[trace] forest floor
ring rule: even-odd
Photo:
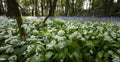
[[[46,25],[44,28],[37,28],[36,25],[38,25],[42,22],[45,17],[23,17],[23,25],[20,27],[23,27],[25,29],[26,37],[26,41],[24,41],[20,40],[18,27],[15,19],[10,19],[6,17],[0,17],[0,62],[93,62],[97,60],[97,61],[102,62],[104,61],[109,62],[120,62],[120,18],[114,17],[100,17],[102,18],[96,17],[66,17],[63,16],[59,17],[51,17],[47,20]],[[119,21],[117,22],[112,22],[114,21]]]
[[[107,20],[112,21],[116,21],[114,22],[119,21],[120,21],[120,17],[99,17],[85,16],[79,16],[81,17],[73,16],[55,16],[51,17],[48,19],[57,18],[63,19],[71,21],[72,20],[85,20],[98,21],[109,21]],[[33,19],[33,20],[36,19],[44,19],[46,17],[42,16],[35,17],[33,16],[25,16],[25,18],[30,20]]]

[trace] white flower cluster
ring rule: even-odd
[[[59,30],[57,34],[61,36],[65,34],[64,30],[60,30],[60,32]]]
[[[38,34],[39,32],[39,31],[35,29],[34,31],[33,29],[33,34]]]
[[[8,58],[9,62],[16,62],[17,58],[17,57],[18,56],[15,55],[11,56]]]
[[[64,37],[57,35],[56,35],[52,37],[59,41],[63,41],[64,39]]]
[[[120,57],[116,56],[115,57],[112,61],[115,62],[120,62]]]
[[[0,47],[0,51],[5,51],[5,53],[10,54],[8,53],[13,53],[14,51],[13,47],[11,46],[13,45],[8,45],[4,47]]]
[[[45,45],[47,46],[47,49],[52,49],[53,46],[56,45],[56,41],[54,40],[52,40],[49,44]]]
[[[108,41],[113,41],[113,40],[108,34],[108,32],[105,32],[104,35],[104,39]]]
[[[75,32],[70,35],[69,34],[69,39],[72,39],[76,37],[78,39],[82,38],[82,35],[77,31],[75,31]]]
[[[12,54],[14,52],[16,52],[14,48],[12,47],[17,47],[17,46],[21,47],[27,44],[28,45],[27,48],[22,54],[26,56],[27,58],[26,62],[28,61],[28,62],[32,59],[29,57],[27,57],[27,54],[31,53],[33,49],[35,50],[35,54],[32,56],[33,60],[38,60],[39,57],[42,61],[42,58],[40,58],[41,55],[44,55],[50,57],[50,56],[47,52],[49,50],[53,50],[50,54],[52,55],[54,50],[53,51],[54,48],[58,48],[58,50],[63,51],[65,47],[67,49],[66,45],[67,46],[71,46],[68,48],[75,46],[73,47],[80,46],[82,45],[74,44],[74,42],[79,43],[79,42],[83,43],[84,46],[89,48],[89,47],[91,48],[90,53],[94,53],[94,49],[93,51],[91,47],[94,47],[94,45],[97,46],[95,45],[99,46],[98,42],[99,43],[107,41],[114,42],[114,44],[119,44],[120,38],[120,25],[116,25],[116,23],[110,23],[112,25],[108,25],[110,24],[105,22],[96,22],[86,21],[82,22],[76,21],[75,22],[71,21],[66,21],[59,19],[51,20],[49,19],[48,23],[47,21],[47,26],[44,27],[46,28],[40,28],[40,30],[37,30],[35,26],[36,25],[40,23],[40,20],[36,19],[35,18],[35,22],[34,19],[29,21],[25,20],[23,20],[23,25],[20,27],[23,27],[25,29],[26,35],[26,41],[21,41],[19,37],[19,32],[18,28],[14,19],[9,19],[5,17],[0,17],[0,39],[1,43],[6,44],[3,46],[0,45],[0,52],[7,54],[10,54],[14,56],[10,56],[8,60],[11,61],[15,62],[17,60],[17,56]],[[119,57],[116,56],[113,60],[113,62],[120,62],[120,61]],[[106,53],[112,54],[116,53],[110,50]],[[43,50],[46,50],[45,54],[42,54]],[[118,48],[117,52],[120,53],[120,51]],[[109,47],[106,44],[105,48]],[[61,59],[60,61],[62,62],[63,60]],[[112,44],[111,42],[110,46]],[[34,44],[29,44],[32,43]],[[117,47],[119,47],[118,45]],[[66,52],[65,50],[64,52]]]
[[[28,45],[26,52],[29,53],[35,46],[36,45]]]
[[[65,42],[59,42],[58,45],[60,49],[64,48],[66,44]]]
[[[77,27],[73,25],[68,25],[66,29],[69,33],[70,30],[77,29]]]

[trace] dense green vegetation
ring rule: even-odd
[[[55,19],[50,19],[46,22],[47,26],[43,28],[36,28],[35,26],[41,22],[43,20],[38,19],[30,20],[25,19],[24,18],[22,27],[24,27],[26,31],[26,41],[21,41],[19,37],[18,28],[16,25],[16,21],[13,19],[8,19],[4,17],[0,19],[0,42],[0,59],[4,59],[2,60],[8,62],[105,62],[119,62],[120,60],[120,23],[116,22],[109,21],[105,22],[91,21],[77,21],[75,20],[71,21],[67,21],[62,19],[58,19],[54,18]]]
[[[120,0],[0,0],[0,62],[120,62],[120,10]],[[55,17],[50,17],[53,16],[64,16],[59,18]],[[74,19],[77,15],[79,19]],[[33,16],[35,17],[37,18],[33,18]],[[39,16],[44,16],[42,17]],[[71,16],[69,17],[66,16]]]

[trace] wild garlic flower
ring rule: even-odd
[[[110,50],[111,51],[108,51],[109,54],[113,54],[114,52]]]
[[[82,37],[81,40],[83,41],[87,40],[86,39]]]
[[[32,35],[30,36],[30,40],[37,40],[36,36]]]
[[[83,30],[85,35],[89,32],[87,30]]]
[[[53,40],[45,46],[47,46],[47,49],[52,49],[53,46],[56,45],[56,41],[54,40]]]
[[[93,36],[90,38],[95,39],[95,37]]]
[[[24,24],[20,27],[24,27],[22,28],[27,29],[28,25],[26,24]]]
[[[75,32],[70,35],[69,34],[69,39],[72,39],[76,37],[78,39],[82,37],[82,35],[77,31],[75,31]]]
[[[36,34],[39,32],[35,29],[34,31],[33,29],[33,33]]]
[[[8,54],[9,53],[15,52],[14,51],[14,50],[12,46],[11,46],[7,48],[5,52]]]
[[[118,41],[120,41],[120,38],[117,38]]]
[[[65,42],[59,42],[58,45],[60,49],[64,48],[66,44]]]
[[[68,25],[66,29],[68,32],[73,29],[77,29],[77,27],[73,25]]]
[[[40,45],[37,45],[36,50],[35,49],[36,53],[37,53],[41,51],[41,49]]]
[[[99,26],[97,26],[97,29],[100,29],[98,30],[103,31],[105,29],[103,27]]]
[[[91,30],[87,33],[93,33],[93,30]]]
[[[108,32],[106,32],[102,35],[104,35],[104,39],[108,41],[112,41],[113,40],[108,34]]]
[[[6,53],[12,53],[14,51],[11,45],[6,45],[8,46],[0,47],[0,51],[6,51]]]
[[[120,62],[120,57],[116,56],[115,55],[115,59],[114,57],[112,61],[115,62]]]
[[[120,49],[118,49],[117,52],[120,53]]]
[[[52,37],[59,41],[63,41],[64,39],[64,37],[57,35],[56,35]]]
[[[25,62],[30,62],[30,58],[27,58]]]
[[[110,41],[114,41],[113,40],[109,35],[105,35],[107,36],[104,36],[104,40]]]
[[[57,31],[57,29],[53,27],[54,28],[49,29],[48,31],[49,33]]]
[[[60,62],[64,62],[63,58],[62,60],[61,58]]]
[[[61,36],[65,34],[64,30],[60,30],[60,32],[59,30],[57,34]]]
[[[0,47],[0,51],[4,51],[9,48],[10,45],[2,47]]]
[[[116,33],[112,31],[111,34],[111,35],[113,38],[117,38],[116,34],[117,35]]]
[[[9,30],[7,31],[9,36],[12,36],[12,34],[11,30]]]
[[[16,62],[17,58],[17,57],[18,56],[15,55],[11,56],[8,58],[9,62]]]
[[[29,53],[34,47],[34,45],[30,45],[28,46],[26,51]]]
[[[5,16],[0,16],[0,21],[7,21],[9,19]]]
[[[120,33],[120,29],[116,32]]]
[[[25,43],[25,41],[18,41],[17,45],[24,45]]]
[[[4,51],[5,49],[5,47],[0,47],[0,51]]]
[[[10,44],[16,44],[18,41],[18,39],[11,39],[10,42]]]

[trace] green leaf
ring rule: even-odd
[[[105,52],[101,51],[97,53],[98,58],[101,59],[102,59],[104,53]]]
[[[45,58],[46,60],[50,59],[53,54],[54,53],[50,51],[45,54]]]
[[[1,54],[3,55],[0,55],[0,62],[3,61],[7,60],[9,57],[9,56],[5,54]]]
[[[76,61],[79,62],[80,58],[79,60],[80,56],[79,55],[76,51],[73,53],[73,57],[74,56]]]
[[[25,51],[27,47],[27,45],[25,45],[20,48],[15,49],[14,54],[17,55],[18,59],[22,58],[23,52],[25,52]]]
[[[28,61],[33,62],[40,62],[41,61],[41,57],[40,54],[37,54],[35,55],[29,58],[31,59]]]

